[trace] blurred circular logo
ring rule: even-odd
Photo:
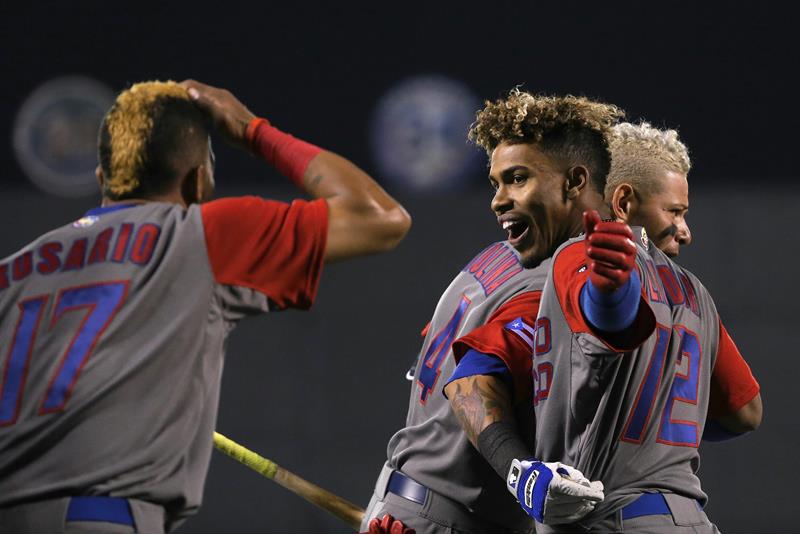
[[[382,176],[400,188],[422,192],[462,189],[469,181],[473,180],[480,164],[482,152],[467,141],[467,133],[481,102],[463,82],[440,76],[420,76],[403,81],[392,88],[380,99],[374,112],[371,128],[371,143],[375,161]]]
[[[97,134],[104,115],[114,101],[114,92],[105,85],[93,79],[77,76],[52,79],[34,90],[22,105],[15,120],[13,139],[15,152],[20,165],[31,181],[43,191],[62,196],[74,197],[97,194],[98,188],[94,172],[97,164]]]

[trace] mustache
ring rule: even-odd
[[[666,228],[660,233],[655,237],[658,239],[662,239],[668,237],[673,237],[677,234],[678,230],[677,225],[672,224]]]

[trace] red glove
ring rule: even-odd
[[[369,523],[369,531],[361,534],[415,534],[415,530],[404,525],[400,520],[395,520],[390,514],[385,514],[380,521],[376,518],[373,518]]]
[[[628,224],[616,222],[602,222],[598,213],[594,210],[583,212],[583,220],[586,237],[586,255],[589,260],[589,276],[592,283],[598,290],[605,292],[612,292],[626,284],[635,265],[636,247],[632,240],[634,236]]]

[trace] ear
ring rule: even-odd
[[[611,210],[616,220],[627,223],[630,221],[633,210],[637,207],[638,201],[633,186],[627,183],[622,183],[615,188],[612,194],[611,201]]]
[[[102,166],[98,164],[95,169],[95,175],[98,182],[98,184],[102,192],[104,186],[105,178],[103,171]]]
[[[202,198],[201,193],[203,186],[202,180],[203,172],[203,166],[201,165],[188,171],[181,182],[181,196],[186,206],[195,203],[199,203]]]
[[[573,200],[577,198],[583,189],[587,186],[589,179],[589,172],[587,168],[579,165],[579,166],[570,167],[567,171],[567,174],[564,186],[566,198]]]
[[[185,204],[188,205],[194,203],[202,203],[211,200],[213,196],[214,189],[213,178],[207,170],[205,165],[201,165],[189,171],[186,175],[181,185],[181,195]]]

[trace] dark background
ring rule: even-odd
[[[794,492],[800,434],[792,409],[799,368],[795,343],[797,238],[795,231],[800,194],[795,167],[798,117],[795,78],[797,52],[794,17],[763,2],[733,6],[726,3],[492,2],[481,4],[448,1],[425,4],[375,3],[361,8],[340,3],[196,3],[4,2],[0,14],[0,256],[7,256],[45,230],[74,219],[98,202],[95,197],[65,200],[39,191],[27,182],[11,150],[11,131],[16,111],[30,92],[48,79],[67,74],[90,75],[117,90],[142,79],[195,79],[229,88],[257,113],[290,132],[349,157],[380,179],[369,149],[368,128],[375,103],[394,84],[413,75],[439,73],[463,81],[481,98],[497,98],[518,83],[533,91],[583,94],[619,104],[634,119],[644,117],[656,124],[679,128],[695,163],[690,177],[694,242],[680,261],[700,276],[712,292],[726,324],[762,385],[765,413],[762,429],[734,442],[702,446],[701,478],[710,497],[709,514],[725,533],[797,531]],[[414,227],[405,242],[392,254],[326,268],[317,304],[310,314],[290,312],[244,321],[230,339],[217,429],[295,472],[363,506],[368,500],[390,436],[404,422],[409,384],[402,377],[420,345],[418,334],[453,275],[486,243],[503,238],[487,207],[491,194],[479,167],[471,185],[456,193],[418,194],[393,189],[414,217]],[[215,452],[207,481],[204,507],[179,532],[349,532],[336,519]],[[260,162],[217,143],[217,178],[221,194],[252,193],[288,199],[294,192]]]

